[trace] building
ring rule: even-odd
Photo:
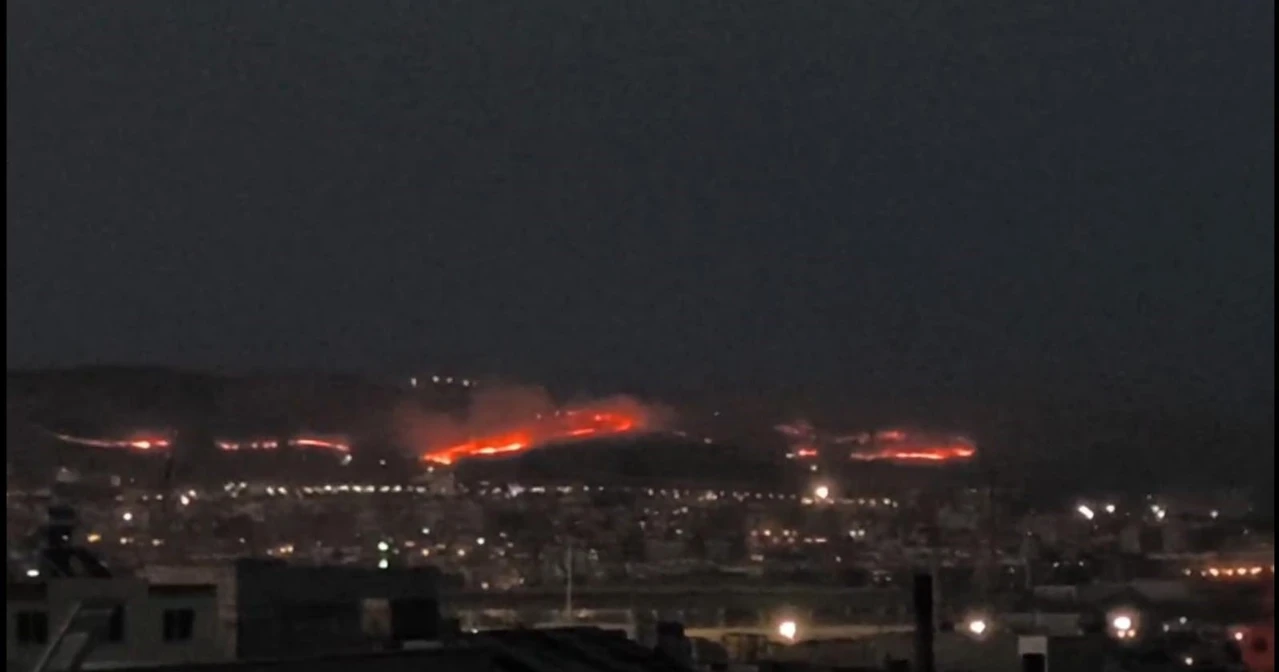
[[[665,653],[640,645],[618,634],[594,628],[564,628],[551,630],[516,630],[494,631],[391,651],[255,660],[197,666],[135,667],[138,672],[342,672],[350,670],[365,672],[422,672],[428,670],[448,670],[452,672],[655,672],[691,672],[696,668]]]
[[[90,651],[86,662],[92,665],[183,664],[224,659],[220,646],[214,586],[196,584],[150,585],[144,580],[133,578],[59,578],[46,581],[9,582],[6,588],[6,655],[8,669],[31,669],[66,622],[75,615],[80,606],[91,603],[114,605],[107,626]]]
[[[244,560],[213,566],[150,567],[145,572],[147,579],[158,585],[201,583],[216,585],[218,627],[222,643],[221,653],[224,658],[243,659],[289,656],[303,650],[313,655],[371,650],[395,641],[439,639],[441,628],[439,601],[439,572],[430,567],[375,569],[289,565],[281,561]]]

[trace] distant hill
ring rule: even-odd
[[[231,438],[286,435],[298,432],[344,434],[374,443],[390,442],[391,414],[399,404],[413,404],[438,411],[464,406],[465,398],[455,389],[408,389],[349,375],[296,372],[269,372],[240,375],[223,375],[153,367],[83,367],[69,369],[8,372],[6,390],[8,424],[7,449],[11,457],[26,450],[39,450],[49,442],[46,430],[86,437],[118,437],[141,431],[173,431],[185,439],[211,441],[213,436]]]
[[[787,485],[787,466],[784,459],[771,459],[763,452],[731,445],[709,444],[664,434],[656,434],[582,441],[546,446],[505,457],[462,460],[455,469],[461,482],[498,481],[526,484],[560,484],[583,483],[601,485],[627,485],[639,487],[704,488],[738,488],[754,490],[773,490]]]
[[[936,400],[917,395],[839,395],[819,390],[782,390],[744,395],[723,393],[685,400],[678,409],[681,423],[694,436],[716,436],[718,446],[705,448],[701,442],[625,441],[612,451],[544,449],[501,469],[528,469],[535,473],[578,470],[640,475],[672,465],[672,478],[700,474],[720,478],[719,466],[733,464],[732,478],[765,475],[781,444],[770,428],[775,422],[806,416],[825,427],[863,429],[896,425],[959,428],[978,442],[978,468],[1002,479],[1035,484],[1035,491],[1044,495],[1106,489],[1138,492],[1169,487],[1241,486],[1256,490],[1260,507],[1274,501],[1274,413],[1240,412],[1236,417],[1200,406],[1169,407],[1152,401],[1119,403],[1025,395],[1004,402],[987,399]],[[222,374],[156,367],[98,366],[63,369],[8,371],[6,389],[6,449],[10,463],[43,456],[58,443],[37,427],[86,434],[107,434],[168,427],[187,437],[278,435],[298,431],[346,434],[362,447],[392,444],[395,408],[404,403],[434,410],[457,411],[468,403],[462,388],[426,386],[416,389],[352,375],[292,371]]]

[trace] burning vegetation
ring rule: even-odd
[[[399,417],[402,441],[420,455],[422,460],[439,464],[452,464],[462,459],[508,455],[553,444],[655,431],[664,425],[665,412],[629,397],[615,397],[559,407],[544,390],[535,387],[497,386],[477,391],[462,418],[413,410],[404,410]]]
[[[248,450],[271,450],[278,449],[282,443],[292,448],[299,448],[327,450],[345,454],[351,452],[350,441],[343,436],[299,435],[283,441],[265,438],[239,441],[235,440],[217,439],[213,442],[221,451],[232,452]],[[120,439],[84,437],[49,431],[49,434],[61,441],[80,446],[121,450],[143,453],[168,451],[173,445],[175,437],[174,432],[147,432]]]
[[[895,429],[839,435],[829,435],[819,431],[812,424],[802,421],[779,425],[774,428],[787,439],[790,445],[787,456],[792,459],[815,459],[828,451],[848,452],[849,459],[859,461],[880,461],[907,464],[938,464],[969,460],[976,456],[975,443],[963,436],[915,430]]]

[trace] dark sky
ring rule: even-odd
[[[435,1],[431,2],[58,2],[8,1],[7,352],[10,367],[111,361],[230,367],[267,365],[381,371],[448,365],[534,377],[589,376],[631,385],[712,380],[964,391],[1026,386],[1094,392],[1141,389],[1170,399],[1265,400],[1274,397],[1274,7],[1263,1],[736,2]]]

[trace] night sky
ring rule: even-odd
[[[1084,394],[1141,393],[1178,402],[1256,403],[1274,399],[1274,5],[1267,1],[717,2],[442,1],[438,2],[58,2],[8,1],[7,354],[10,368],[118,361],[194,367],[306,367],[382,373],[448,367],[544,380],[559,376],[628,385],[805,384],[966,393],[1031,387]]]

